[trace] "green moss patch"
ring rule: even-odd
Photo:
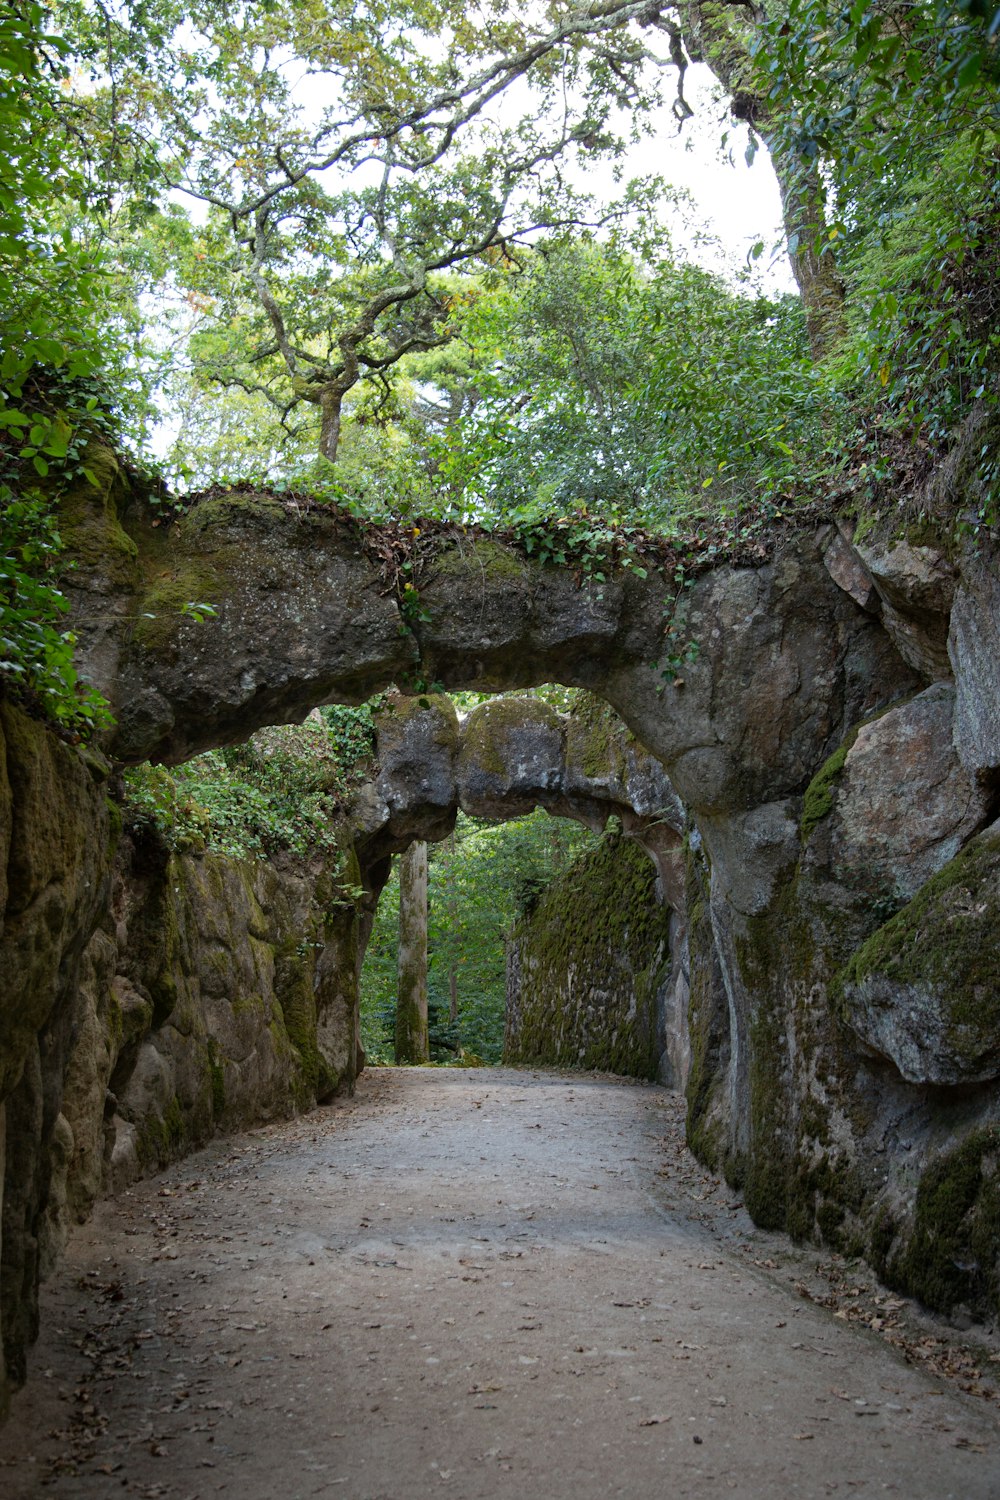
[[[655,1077],[658,1063],[657,996],[668,966],[669,913],[656,898],[654,864],[637,844],[618,836],[607,838],[546,890],[533,913],[518,924],[513,939],[519,950],[522,977],[515,1018],[509,1018],[504,1061],[596,1069],[645,1078]]]
[[[891,1283],[912,1294],[936,1311],[949,1312],[961,1303],[980,1316],[995,1316],[1000,1309],[1000,1128],[991,1126],[971,1134],[960,1146],[940,1157],[923,1175],[917,1192],[913,1229],[905,1244],[889,1259],[884,1272]]]
[[[220,587],[219,574],[206,560],[183,559],[166,577],[159,577],[143,596],[139,615],[134,626],[133,639],[151,653],[163,650],[173,641],[178,624],[190,605],[205,604],[216,607]]]
[[[955,1020],[975,1023],[981,1016],[983,1004],[994,1009],[1000,988],[1000,963],[994,941],[1000,916],[1000,834],[989,833],[974,840],[921,888],[912,901],[870,937],[842,970],[840,985],[856,983],[876,971],[900,983],[926,982],[950,991]]]
[[[519,730],[529,732],[534,724],[549,727],[558,735],[562,733],[560,716],[554,708],[540,699],[512,696],[496,698],[480,705],[469,714],[464,730],[462,749],[463,762],[470,763],[495,777],[506,780],[509,774],[508,747]]]
[[[889,997],[919,1017],[925,1046],[947,1061],[948,1072],[940,1077],[987,1077],[1000,1052],[1000,963],[995,936],[1000,925],[1000,834],[989,833],[974,840],[921,888],[913,900],[870,937],[838,974],[834,988],[846,1020],[863,1027],[866,1008]]]
[[[479,536],[441,551],[434,559],[434,575],[444,577],[468,574],[486,583],[507,580],[511,581],[524,579],[527,570],[525,561],[513,551],[499,543]]]
[[[800,823],[800,834],[804,844],[813,830],[833,809],[836,783],[847,759],[849,745],[845,743],[833,753],[810,783],[805,793]]]

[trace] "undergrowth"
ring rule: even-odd
[[[337,817],[352,787],[370,766],[374,742],[374,715],[379,700],[358,707],[330,706],[319,710],[302,726],[273,726],[257,732],[242,746],[208,752],[172,769],[146,764],[123,772],[123,809],[127,823],[140,832],[154,830],[168,847],[179,852],[213,851],[232,857],[265,857],[283,850],[301,860],[313,855],[331,855],[339,851]]]

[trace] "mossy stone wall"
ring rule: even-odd
[[[105,908],[115,833],[106,795],[107,764],[98,756],[71,746],[11,704],[0,700],[0,1197],[3,1211],[0,1232],[0,1416],[10,1389],[24,1378],[26,1348],[37,1328],[37,1288],[45,1252],[43,1223],[51,1171],[65,1155],[66,1140],[58,1125],[66,1063],[73,1044],[73,1007],[84,950]]]
[[[332,940],[339,950],[357,920],[352,906],[337,905],[323,868],[280,871],[266,861],[171,853],[153,838],[124,844],[116,871],[112,1005],[97,985],[82,996],[84,1031],[95,1038],[86,1067],[93,1087],[73,1097],[70,1124],[74,1133],[92,1137],[94,1112],[108,1110],[102,1167],[88,1164],[87,1180],[115,1188],[144,1171],[155,1170],[207,1140],[218,1127],[229,1130],[304,1110],[354,1081],[354,961],[345,974],[320,962]],[[70,1173],[69,1193],[81,1196]]]
[[[607,1071],[644,1078],[655,1078],[659,1059],[658,1006],[669,977],[669,913],[657,896],[655,865],[637,843],[611,835],[548,887],[534,911],[519,922],[511,938],[504,1060],[509,1063],[558,1065]]]

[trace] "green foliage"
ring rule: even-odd
[[[0,11],[0,498],[2,679],[30,696],[60,727],[85,734],[108,723],[108,713],[98,696],[78,683],[73,660],[74,636],[63,627],[67,605],[59,586],[61,542],[53,511],[61,491],[81,478],[90,480],[84,461],[86,445],[95,430],[120,438],[140,429],[149,404],[137,343],[141,322],[135,269],[143,258],[134,238],[123,257],[109,252],[114,178],[93,170],[96,159],[81,130],[81,114],[69,82],[84,42],[78,26],[72,41],[61,33],[49,8],[23,0]],[[131,429],[110,416],[110,407],[124,405],[133,421]],[[110,385],[116,390],[114,403],[104,395]]]
[[[398,0],[343,8],[327,0],[278,7],[269,0],[199,0],[183,8],[162,0],[142,16],[150,45],[137,45],[130,30],[109,17],[105,42],[113,87],[98,87],[86,112],[98,140],[107,117],[128,122],[132,138],[156,141],[164,179],[208,212],[176,245],[175,274],[193,313],[189,350],[201,377],[263,398],[286,425],[299,426],[293,409],[310,406],[321,453],[336,458],[345,397],[360,384],[371,384],[375,410],[393,401],[391,369],[406,354],[435,348],[451,337],[452,293],[448,271],[485,264],[512,240],[589,212],[551,163],[564,156],[587,158],[616,148],[610,124],[616,106],[654,99],[659,79],[628,30],[629,21],[651,22],[639,0],[597,7],[556,6],[511,17],[491,7],[481,15],[452,0],[414,5]],[[494,103],[516,93],[517,102],[501,112]]]
[[[576,825],[539,813],[501,825],[487,825],[460,815],[454,836],[443,843],[431,846],[429,863],[428,1000],[432,1057],[442,1061],[464,1050],[492,1063],[501,1060],[505,1004],[505,936],[520,913],[577,852],[593,843],[595,837]],[[370,1061],[390,1061],[395,1003],[398,937],[398,881],[394,871],[381,898],[361,977],[362,1040]],[[457,994],[458,1024],[450,1022],[452,979]]]
[[[4,165],[0,195],[0,390],[17,394],[26,375],[35,364],[60,365],[71,357],[78,361],[71,374],[91,368],[88,353],[71,336],[80,323],[71,306],[70,289],[75,286],[84,305],[93,284],[91,272],[68,230],[52,235],[48,216],[83,192],[83,176],[72,155],[66,160],[61,149],[59,85],[68,72],[69,46],[47,29],[48,14],[42,4],[13,4],[0,13],[0,160]]]
[[[541,552],[551,518],[572,508],[581,515],[569,545],[550,550],[557,563],[606,553],[608,527],[619,532],[635,521],[669,530],[708,514],[733,513],[742,505],[805,495],[812,471],[822,458],[827,396],[809,360],[801,311],[791,299],[775,301],[730,287],[708,271],[666,257],[640,261],[623,249],[579,240],[551,243],[528,259],[523,270],[475,300],[463,317],[462,334],[476,352],[476,402],[452,433],[442,472],[470,510],[512,519],[531,549]]]
[[[133,203],[142,173],[136,156],[126,164],[116,158],[116,133],[106,121],[102,133],[87,132],[88,113],[69,82],[90,49],[87,33],[104,8],[67,5],[57,15],[31,0],[17,0],[0,14],[0,425],[9,435],[29,426],[39,429],[24,455],[42,475],[48,444],[62,445],[65,434],[64,413],[20,405],[23,391],[43,372],[67,382],[104,376],[120,404],[131,394],[130,415],[146,408],[147,384],[141,370],[139,291],[149,288],[151,269],[134,214],[122,209],[123,225],[115,222],[117,188]],[[56,24],[67,22],[66,35]]]
[[[351,783],[370,759],[374,741],[372,703],[356,708],[329,706],[302,726],[274,726],[260,731],[243,745],[229,750],[209,752],[171,770],[146,764],[123,773],[126,818],[137,828],[155,829],[169,847],[180,851],[208,849],[233,857],[261,857],[283,850],[301,858],[340,852],[336,816]]]
[[[858,235],[847,248],[845,267],[852,293],[851,308],[852,339],[841,359],[849,380],[852,360],[861,394],[893,420],[938,446],[945,445],[965,413],[992,389],[1000,369],[1000,178],[995,165],[1000,136],[991,135],[985,146],[967,134],[943,149],[925,177],[913,173],[878,235]]]
[[[86,732],[109,723],[108,709],[99,695],[79,683],[73,660],[76,636],[64,626],[68,603],[52,579],[60,560],[61,542],[51,510],[44,498],[36,493],[18,497],[0,485],[0,680],[20,691],[26,689],[51,719],[64,728]]]
[[[115,438],[118,429],[96,382],[84,376],[73,377],[35,370],[21,381],[18,406],[0,405],[0,680],[33,702],[59,727],[86,735],[112,722],[102,697],[79,681],[74,662],[75,634],[64,627],[68,603],[59,585],[67,570],[56,512],[60,496],[75,484],[96,482],[86,463],[88,445],[94,432]]]
[[[849,344],[839,352],[836,378],[847,387],[862,414],[875,412],[880,422],[940,450],[978,399],[994,399],[1000,360],[997,246],[1000,242],[1000,94],[1000,39],[989,5],[939,0],[924,6],[900,7],[860,0],[849,7],[826,0],[787,0],[763,27],[757,40],[757,71],[773,124],[769,140],[805,173],[820,160],[836,217],[825,231],[829,243],[807,247],[816,253],[834,244],[848,291]]]

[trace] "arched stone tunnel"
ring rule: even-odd
[[[1000,1291],[992,1224],[1000,1194],[996,1172],[1000,1030],[996,1007],[1000,747],[996,569],[980,549],[957,558],[907,543],[862,548],[831,523],[790,530],[702,569],[679,590],[671,569],[620,567],[602,581],[529,558],[517,545],[447,527],[411,542],[404,588],[399,587],[399,533],[366,529],[338,511],[264,495],[217,493],[170,524],[135,495],[105,452],[92,465],[101,483],[66,500],[61,529],[78,568],[67,579],[83,674],[109,698],[117,724],[104,749],[118,761],[178,760],[332,701],[360,701],[390,683],[503,690],[550,681],[586,688],[612,706],[636,741],[631,770],[582,775],[566,749],[575,730],[540,711],[492,767],[471,750],[477,721],[454,736],[430,696],[397,744],[414,777],[383,743],[383,780],[357,815],[357,854],[369,871],[412,838],[444,826],[458,804],[478,811],[528,800],[595,820],[614,809],[655,855],[684,929],[690,982],[689,1136],[694,1150],[741,1185],[757,1221],[867,1254],[883,1275],[935,1305],[995,1309]],[[111,835],[100,759],[20,729],[5,713],[4,835],[7,911],[0,952],[5,998],[0,1021],[0,1089],[17,1141],[51,1135],[61,1086],[44,1056],[66,1057],[82,957],[107,906]],[[20,1244],[44,1194],[48,1157],[7,1158],[6,1295],[21,1295],[38,1271]],[[936,1224],[934,1186],[954,1170],[966,1185],[960,1223]],[[676,671],[676,643],[695,642],[698,656]]]

